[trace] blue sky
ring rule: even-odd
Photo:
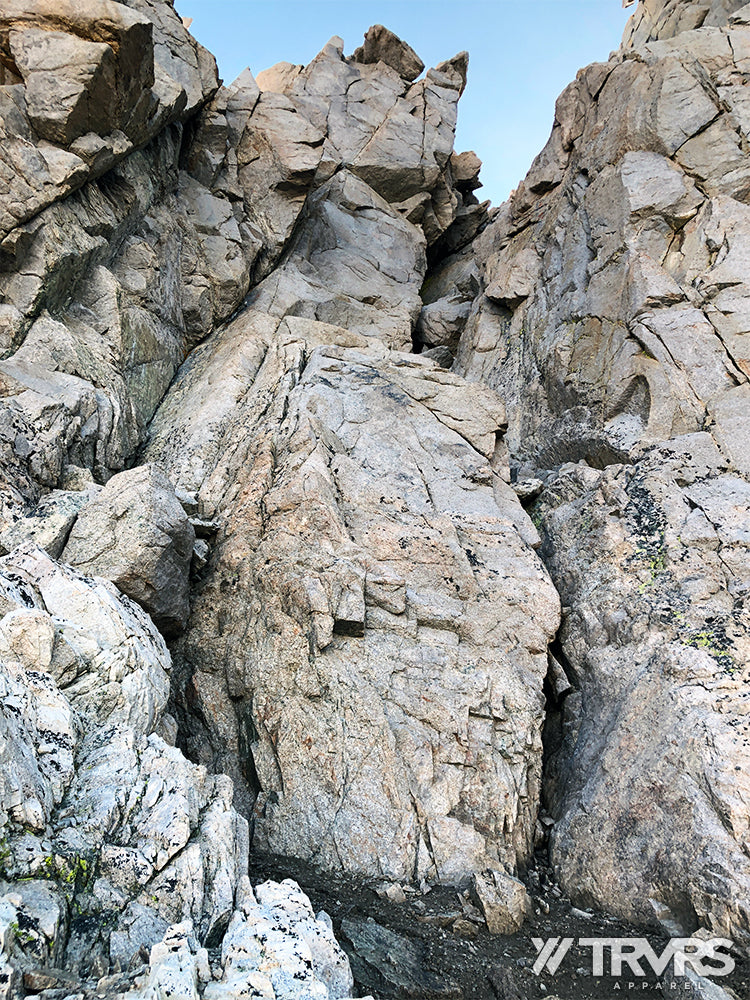
[[[247,66],[256,73],[281,60],[307,64],[334,33],[344,38],[346,55],[359,45],[368,26],[381,22],[409,42],[429,67],[465,48],[470,53],[468,87],[461,100],[456,150],[474,149],[483,161],[482,178],[485,187],[476,193],[498,205],[520,181],[550,133],[556,96],[585,64],[605,59],[617,47],[628,15],[618,0],[175,0],[180,15],[193,18],[192,33],[216,55],[221,76],[229,83]]]

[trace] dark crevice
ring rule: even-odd
[[[543,687],[545,702],[545,717],[542,734],[543,748],[542,778],[540,804],[542,813],[555,819],[559,818],[564,800],[568,774],[570,750],[568,735],[570,707],[566,704],[573,693],[578,690],[577,672],[564,653],[559,635],[550,644],[548,650],[548,668]]]

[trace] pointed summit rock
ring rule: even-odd
[[[423,62],[411,47],[383,25],[377,24],[369,28],[364,38],[364,44],[353,52],[353,61],[367,64],[381,62],[396,70],[402,78],[409,82],[415,80],[423,71],[425,67]]]

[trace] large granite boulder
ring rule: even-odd
[[[494,393],[471,386],[434,364],[319,323],[244,313],[187,362],[154,421],[146,457],[163,465],[177,485],[196,492],[204,508],[224,524],[196,597],[187,634],[177,647],[184,706],[193,705],[190,753],[243,782],[254,809],[255,843],[264,848],[371,875],[457,880],[480,868],[525,863],[532,854],[541,769],[542,688],[548,642],[558,626],[559,601],[534,550],[536,531],[503,478],[503,405]]]

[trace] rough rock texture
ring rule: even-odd
[[[557,101],[551,138],[508,203],[491,212],[477,200],[479,158],[453,149],[458,101],[467,81],[465,52],[427,72],[411,47],[377,24],[350,58],[335,37],[307,67],[283,63],[220,87],[213,60],[190,36],[169,0],[6,0],[0,12],[0,884],[0,994],[35,988],[149,998],[347,997],[352,976],[329,928],[292,883],[248,885],[249,844],[330,867],[411,883],[469,880],[495,931],[518,928],[529,903],[519,879],[550,823],[550,855],[564,889],[578,901],[686,933],[700,927],[750,945],[748,734],[750,443],[750,215],[750,6],[731,0],[640,0],[618,54],[583,70]],[[388,967],[389,929],[354,921],[347,932],[361,958],[398,990],[424,960],[418,946],[402,949],[402,968]]]
[[[189,612],[188,575],[195,542],[195,532],[167,477],[154,465],[144,465],[112,477],[104,488],[78,515],[61,556],[64,562],[89,575],[103,576],[117,585],[118,589],[141,605],[164,633],[179,631],[186,624]]]
[[[748,201],[750,185],[746,91],[750,52],[750,16],[740,3],[648,3],[639,3],[619,54],[581,71],[557,102],[553,134],[518,190],[474,243],[436,266],[419,329],[424,343],[456,344],[456,372],[496,389],[506,402],[512,473],[528,503],[543,489],[530,511],[545,540],[541,552],[561,596],[564,621],[552,663],[546,803],[556,821],[551,840],[552,859],[564,886],[576,898],[643,922],[655,917],[689,932],[700,925],[747,942],[750,933],[746,723],[748,640],[746,525],[750,510],[748,447]]]
[[[191,126],[191,141],[186,144],[181,123],[218,89],[212,60],[190,37],[168,3],[140,1],[130,8],[107,0],[92,0],[83,7],[37,4],[31,13],[16,1],[0,16],[0,59],[9,82],[1,88],[7,140],[3,145],[14,190],[0,251],[0,364],[4,400],[0,420],[2,467],[0,516],[11,522],[39,501],[39,492],[58,485],[67,463],[88,467],[101,479],[124,468],[142,442],[147,424],[187,351],[237,308],[251,283],[271,271],[310,197],[305,224],[297,227],[298,244],[314,254],[309,273],[283,274],[260,292],[265,310],[369,328],[368,310],[378,306],[392,315],[393,345],[408,346],[420,306],[418,292],[425,270],[424,240],[435,241],[468,212],[479,227],[487,216],[463,181],[453,185],[451,160],[457,101],[465,79],[466,58],[456,58],[412,85],[389,66],[346,60],[336,38],[292,80],[290,93],[260,92],[249,70],[217,94]],[[103,136],[93,130],[69,141],[74,132],[93,125],[97,113],[113,131]],[[371,186],[340,178],[313,196],[344,165]],[[68,103],[41,110],[63,88]],[[345,240],[341,253],[328,245],[334,234]],[[352,243],[367,238],[369,253]],[[99,100],[101,88],[113,106]]]
[[[85,489],[65,490],[53,490],[44,495],[35,508],[25,516],[17,516],[0,535],[0,546],[5,555],[27,542],[30,541],[42,548],[53,558],[59,558],[79,514],[89,501],[102,489],[91,480],[85,484]]]
[[[381,338],[390,346],[399,349],[411,348],[411,331],[422,307],[419,290],[426,268],[425,243],[423,234],[361,180],[347,170],[341,170],[309,198],[284,262],[250,294],[249,302],[253,309],[282,317],[288,315],[307,318],[347,328],[350,332]]]
[[[350,870],[396,878],[458,878],[499,861],[513,866],[530,858],[541,764],[542,683],[546,668],[546,647],[558,624],[558,599],[532,547],[537,533],[503,478],[503,406],[494,393],[471,386],[432,363],[325,325],[246,312],[192,355],[153,422],[147,458],[162,464],[176,484],[196,492],[203,510],[224,524],[196,595],[190,624],[178,654],[185,685],[184,700],[206,724],[186,746],[208,765],[247,780],[256,797],[255,844]]]
[[[191,355],[152,422],[145,458],[161,465],[177,486],[197,494],[203,515],[222,525],[196,593],[189,629],[179,648],[178,700],[188,752],[235,779],[239,805],[254,808],[254,844],[352,870],[398,878],[457,879],[488,865],[525,863],[531,855],[541,763],[542,684],[547,643],[558,625],[557,598],[532,550],[539,539],[506,481],[503,407],[496,395],[471,388],[430,362],[387,350],[410,347],[429,246],[445,236],[461,205],[472,205],[478,159],[451,159],[456,102],[465,82],[466,60],[460,56],[410,86],[389,65],[409,55],[388,34],[374,32],[362,52],[346,61],[338,38],[299,73],[285,65],[265,74],[260,93],[248,73],[216,97],[199,126],[194,171],[218,193],[240,185],[244,210],[265,236],[257,277],[283,259],[254,289],[239,317]],[[274,195],[260,202],[255,196],[269,146],[287,159]],[[372,61],[380,46],[388,58]]]
[[[0,623],[0,841],[3,845],[0,878],[0,937],[4,959],[17,971],[63,966],[72,974],[68,984],[80,986],[112,970],[115,975],[107,988],[115,992],[134,989],[133,996],[163,997],[178,971],[195,985],[213,978],[205,948],[224,944],[212,997],[238,997],[245,983],[265,980],[268,997],[302,995],[302,981],[322,999],[350,996],[352,983],[348,963],[323,918],[314,919],[309,903],[294,884],[259,886],[256,903],[247,878],[248,824],[232,809],[232,784],[226,776],[211,776],[163,739],[174,737],[173,720],[164,714],[169,689],[170,655],[147,615],[104,580],[86,578],[52,560],[38,548],[26,547],[0,561],[0,596],[5,614]],[[174,957],[177,924],[184,928],[186,962]],[[151,949],[150,966],[142,964]]]
[[[646,920],[655,915],[691,933],[699,925],[741,936],[748,925],[747,892],[750,880],[745,850],[747,823],[749,625],[747,607],[750,558],[748,523],[750,484],[737,475],[706,432],[675,438],[648,451],[637,464],[611,465],[602,472],[583,465],[566,466],[537,503],[545,524],[547,562],[568,609],[560,636],[574,690],[565,691],[551,775],[553,813],[561,817],[553,833],[553,855],[566,879],[587,902],[625,899],[636,880],[642,889],[626,911],[633,919]],[[610,849],[592,851],[594,841]]]
[[[92,0],[86,4],[6,3],[0,16],[0,57],[7,79],[1,87],[6,194],[0,200],[7,215],[0,222],[0,352],[2,356],[2,498],[0,518],[10,523],[38,501],[40,491],[59,485],[67,464],[87,467],[102,479],[123,468],[141,441],[147,423],[189,346],[208,333],[214,321],[230,315],[246,292],[257,243],[241,235],[229,201],[217,199],[178,165],[185,121],[218,89],[214,61],[189,35],[169,4],[142,1],[130,7],[107,0]]]
[[[20,0],[6,0],[0,13],[0,58],[5,76],[2,95],[3,108],[2,203],[0,233],[4,238],[38,214],[41,210],[113,166],[118,160],[162,131],[167,126],[192,114],[217,88],[215,60],[191,38],[169,3],[135,0],[127,4],[105,0],[89,0],[83,5],[64,0],[37,0],[32,5]]]
[[[423,944],[396,933],[369,918],[365,921],[345,919],[342,923],[342,932],[349,941],[354,954],[353,961],[358,972],[372,981],[374,972],[376,982],[382,983],[384,988],[399,995],[419,995],[437,1000],[456,1000],[463,992],[456,982],[431,970],[428,965]]]
[[[747,6],[743,0],[664,0],[640,0],[637,5],[624,33],[623,48],[637,47],[651,41],[671,38],[684,31],[706,26],[726,25],[729,15]],[[635,0],[625,0],[624,6],[631,6]]]
[[[410,222],[421,227],[429,244],[451,230],[471,209],[475,224],[472,236],[486,219],[486,212],[463,182],[453,181],[452,155],[457,103],[465,84],[467,60],[465,52],[429,72],[414,84],[391,65],[401,60],[413,65],[411,49],[384,29],[361,51],[346,60],[341,39],[335,36],[306,68],[283,63],[260,75],[260,87],[247,69],[229,88],[222,88],[203,113],[188,161],[192,173],[218,197],[230,197],[241,209],[244,224],[262,243],[254,274],[262,278],[272,270],[293,231],[309,195],[344,167],[351,171]],[[310,239],[317,222],[314,213],[303,227],[302,239]],[[420,285],[422,266],[409,279]],[[361,223],[367,218],[364,205],[358,205]],[[332,280],[328,295],[335,300],[335,286]],[[323,236],[320,250],[329,249]]]
[[[307,898],[293,881],[267,882],[257,887],[254,893],[245,876],[239,883],[238,904],[222,941],[220,969],[211,969],[207,950],[198,944],[190,920],[167,928],[162,940],[152,947],[147,979],[128,994],[134,1000],[167,1000],[171,997],[196,998],[202,996],[209,1000],[228,1000],[250,996],[282,1000],[334,1000],[351,997],[353,982],[349,962],[333,936],[330,921],[324,913],[315,916]]]
[[[214,318],[230,314],[248,287],[248,261],[229,204],[220,202],[194,181],[175,169],[180,146],[180,130],[170,129],[97,181],[88,182],[79,192],[45,210],[30,223],[15,230],[17,254],[10,254],[0,275],[0,309],[8,358],[0,363],[4,399],[0,418],[3,464],[3,504],[6,520],[38,500],[40,489],[58,486],[68,464],[87,467],[102,479],[121,469],[135,450],[188,345],[207,333]]]
[[[9,987],[87,989],[133,995],[346,997],[352,974],[324,915],[315,918],[297,886],[247,883],[248,825],[231,804],[254,807],[255,841],[351,869],[450,879],[491,863],[515,866],[530,856],[540,784],[545,648],[558,623],[558,599],[533,549],[540,540],[507,484],[503,405],[493,392],[471,388],[430,361],[390,350],[411,348],[429,252],[467,242],[488,220],[475,195],[479,162],[452,154],[457,102],[467,79],[465,53],[427,73],[414,51],[381,26],[368,33],[362,52],[347,60],[337,38],[307,67],[279,67],[220,89],[213,60],[193,41],[169,2],[11,3],[0,12],[3,212],[0,216],[0,545],[3,763],[0,940]],[[186,623],[190,564],[199,604],[177,649],[179,668],[171,698],[182,727],[166,712],[172,661],[162,638]],[[236,636],[217,620],[213,593],[226,591],[228,570],[234,595],[223,604]],[[238,781],[189,761],[174,744],[178,736],[194,756]],[[239,308],[252,285],[252,296],[236,322],[208,336]],[[380,411],[380,426],[362,436],[362,425]],[[157,454],[178,490],[150,461]]]
[[[366,33],[363,46],[354,51],[354,60],[363,63],[373,63],[382,62],[394,69],[407,81],[411,82],[419,76],[425,68],[424,64],[411,47],[396,36],[382,25],[374,25]]]
[[[3,877],[15,880],[7,900],[20,912],[42,906],[48,922],[37,920],[25,937],[11,935],[7,947],[19,963],[66,962],[83,976],[100,966],[101,956],[127,964],[159,923],[165,928],[174,910],[185,909],[208,926],[230,914],[247,826],[231,809],[231,786],[226,778],[210,778],[157,735],[169,692],[170,658],[163,640],[146,615],[106,581],[85,579],[34,548],[21,549],[1,562],[4,616],[0,625],[4,685],[3,744]],[[175,863],[184,864],[190,852],[181,851],[191,838],[198,869],[205,867],[205,885],[183,885],[183,893],[161,889]],[[133,908],[140,909],[145,923],[127,947],[120,942]],[[75,913],[99,915],[96,920],[69,922]],[[112,942],[100,936],[110,923]],[[180,792],[174,797],[165,794],[170,785]]]
[[[523,883],[503,871],[494,870],[476,874],[473,879],[473,891],[484,915],[488,929],[493,934],[510,934],[520,929],[524,921],[532,912],[531,900]]]

